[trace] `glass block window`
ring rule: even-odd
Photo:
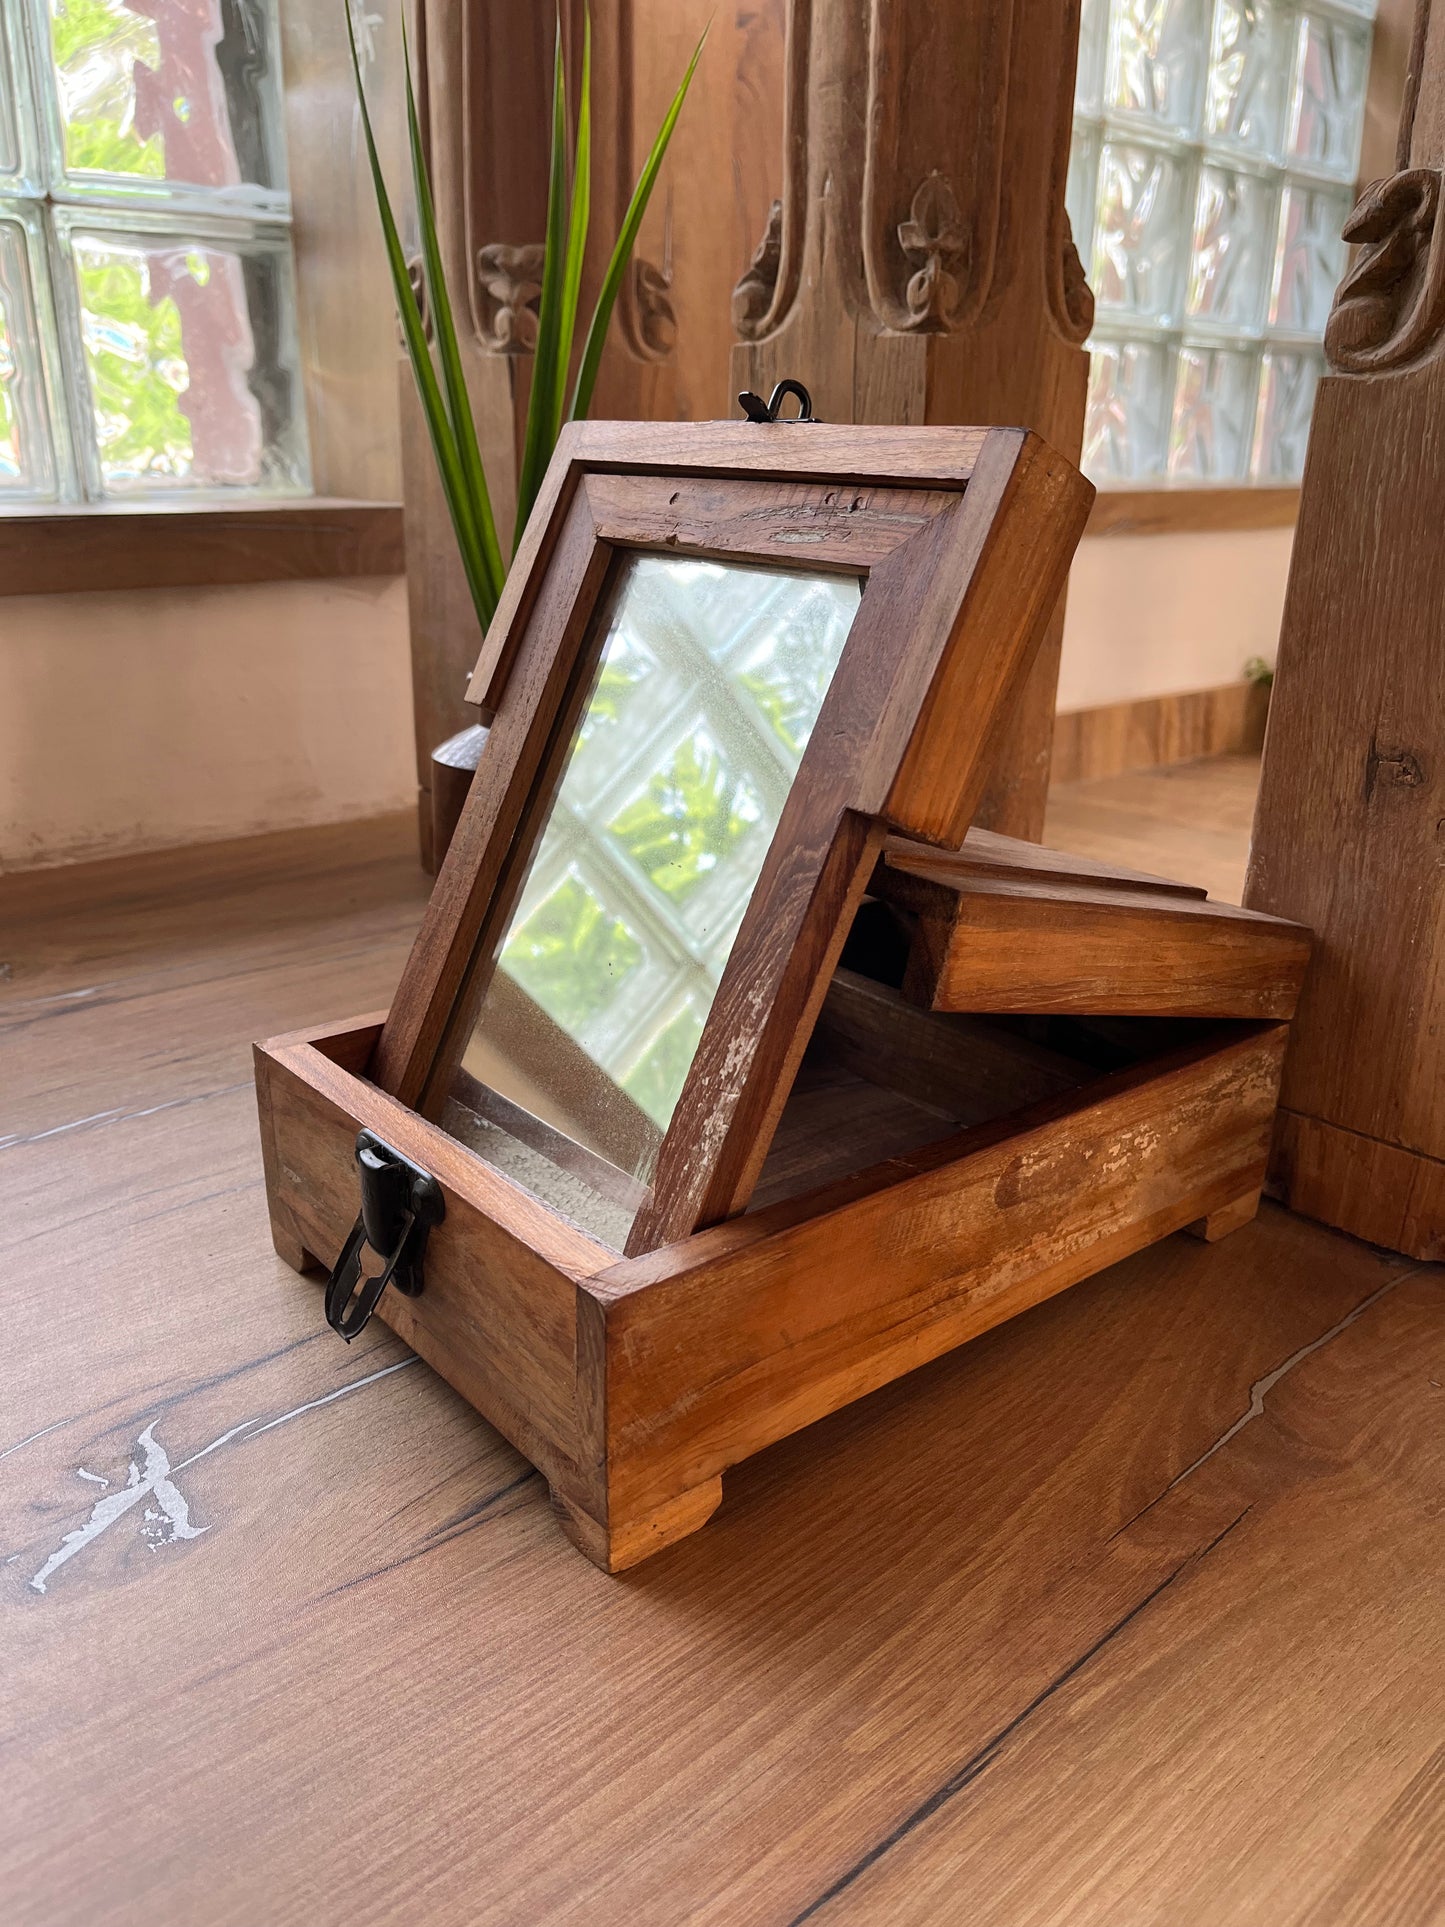
[[[0,512],[6,501],[297,494],[310,486],[296,327],[275,0],[0,0]]]
[[[1340,231],[1352,206],[1376,0],[1083,0],[1074,129],[1067,198],[1075,239],[1096,299],[1083,464],[1096,483],[1118,485],[1290,483],[1301,475],[1325,321],[1347,255]]]

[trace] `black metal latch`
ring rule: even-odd
[[[436,1180],[368,1130],[359,1132],[354,1151],[361,1179],[361,1212],[328,1280],[325,1303],[327,1321],[348,1343],[364,1329],[388,1283],[407,1296],[417,1296],[423,1287],[423,1259],[429,1231],[445,1217],[445,1200]],[[380,1272],[363,1279],[362,1262],[368,1248],[383,1262]]]
[[[782,422],[815,422],[810,394],[800,382],[791,378],[785,378],[776,384],[768,401],[764,402],[761,397],[749,390],[738,394],[738,401],[747,418],[754,423],[767,424]],[[799,412],[796,416],[780,415],[781,403],[790,394],[799,402]]]

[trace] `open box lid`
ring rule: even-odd
[[[468,692],[494,719],[485,751],[369,1071],[372,1079],[613,1247],[635,1254],[675,1241],[746,1206],[848,929],[890,832],[952,849],[962,845],[1004,727],[1060,592],[1094,492],[1069,462],[1022,429],[578,423],[561,438]]]

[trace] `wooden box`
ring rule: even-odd
[[[259,1044],[256,1083],[276,1249],[297,1269],[335,1266],[358,1218],[357,1133],[365,1130],[435,1183],[445,1212],[430,1234],[419,1295],[384,1290],[377,1312],[542,1471],[566,1532],[602,1568],[621,1570],[705,1523],[737,1461],[1145,1245],[1187,1225],[1217,1236],[1253,1214],[1263,1176],[1286,1028],[1308,948],[1302,931],[1205,902],[1200,892],[967,830],[989,755],[1052,607],[1092,493],[1067,465],[1020,432],[627,427],[574,431],[560,451],[473,687],[496,723],[393,1011]],[[489,1088],[463,1065],[525,923],[531,875],[598,714],[597,610],[628,552],[692,555],[718,569],[740,553],[775,567],[803,543],[812,565],[856,572],[863,597],[738,915],[687,1070],[658,1124],[645,1182],[611,1171],[633,1202],[620,1232],[600,1236],[546,1187],[500,1169],[456,1124],[459,1091],[494,1136],[498,1118],[560,1170],[597,1175],[580,1097],[563,1119]]]

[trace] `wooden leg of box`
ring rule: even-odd
[[[1257,1215],[1261,1193],[1259,1189],[1254,1189],[1185,1227],[1190,1234],[1212,1244],[1253,1220]]]
[[[604,1572],[619,1573],[701,1528],[718,1508],[723,1494],[720,1476],[681,1493],[642,1518],[615,1520],[607,1528],[552,1487],[550,1503],[563,1529],[576,1546]]]
[[[292,1228],[281,1220],[279,1216],[273,1215],[271,1222],[272,1243],[279,1256],[296,1272],[303,1273],[312,1267],[312,1261]]]
[[[278,1255],[297,1273],[310,1277],[325,1276],[330,1268],[304,1246],[292,1226],[278,1216],[272,1218],[271,1227],[273,1245]]]

